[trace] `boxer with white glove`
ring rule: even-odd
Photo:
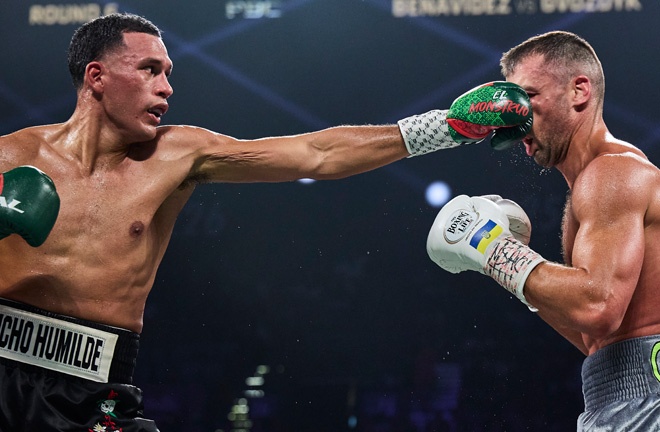
[[[526,301],[523,291],[526,279],[536,266],[546,260],[526,245],[532,230],[528,217],[518,205],[510,200],[505,200],[498,196],[472,197],[461,195],[453,199],[441,209],[432,226],[427,239],[427,251],[431,259],[442,268],[455,274],[467,270],[477,271],[490,276],[532,310],[537,310]],[[514,221],[516,234],[512,234],[510,220]]]

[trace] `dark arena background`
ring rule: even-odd
[[[530,245],[550,260],[560,261],[560,222],[566,187],[558,172],[540,170],[519,148],[499,153],[485,143],[409,159],[343,181],[200,185],[181,215],[148,303],[135,381],[145,392],[145,415],[156,420],[162,432],[290,432],[571,431],[583,407],[580,382],[582,354],[487,277],[475,273],[449,274],[434,265],[425,254],[426,235],[441,203],[451,196],[496,193],[515,200],[526,209],[535,227]],[[3,0],[0,4],[0,134],[37,124],[65,121],[74,109],[75,93],[68,76],[65,52],[74,29],[85,21],[110,12],[125,11],[143,15],[161,27],[175,67],[171,82],[175,90],[164,123],[196,125],[241,138],[300,133],[341,124],[382,124],[436,108],[447,108],[455,97],[483,82],[501,79],[498,64],[501,53],[530,36],[553,29],[571,30],[590,40],[601,58],[607,79],[605,118],[613,134],[642,148],[656,164],[660,162],[659,58],[660,4],[657,0],[291,0],[269,1],[207,0],[144,0],[84,3]]]

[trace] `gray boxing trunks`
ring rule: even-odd
[[[143,407],[141,390],[131,384],[139,345],[139,335],[126,330],[55,314],[23,304],[0,299],[0,432],[117,432],[158,432],[155,422],[142,418]]]
[[[660,432],[660,334],[621,341],[603,348],[585,359],[582,369],[582,376],[585,411],[579,416],[577,428],[578,432]]]

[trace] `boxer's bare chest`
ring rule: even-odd
[[[102,237],[107,241],[113,238],[119,240],[132,241],[138,238],[151,223],[156,212],[165,198],[165,191],[159,192],[157,185],[153,182],[145,182],[133,174],[106,174],[80,178],[69,181],[59,181],[55,180],[61,200],[60,213],[54,231],[54,236],[61,230],[63,234],[67,232],[72,236]]]
[[[16,236],[0,251],[0,263],[13,272],[0,278],[0,295],[58,312],[85,318],[93,317],[103,322],[128,328],[137,328],[141,317],[141,308],[151,287],[152,281],[175,219],[158,211],[171,191],[153,178],[146,182],[142,172],[116,172],[87,176],[63,176],[53,170],[53,177],[61,202],[58,218],[47,241],[40,248],[30,248]]]

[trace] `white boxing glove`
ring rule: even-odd
[[[491,195],[483,195],[482,197],[494,202],[505,212],[509,222],[509,230],[514,237],[527,246],[530,242],[532,229],[531,222],[525,211],[515,202],[509,199],[505,199],[498,195],[493,194]]]
[[[506,209],[518,208],[515,213],[518,217],[525,214],[513,201],[504,205],[497,204],[490,199],[482,197],[471,197],[460,195],[453,199],[441,209],[432,226],[427,239],[427,251],[431,259],[442,268],[455,274],[467,270],[477,271],[490,276],[532,310],[536,310],[526,300],[523,293],[525,282],[531,271],[539,264],[545,260],[525,244],[514,237],[509,228],[509,218]]]

